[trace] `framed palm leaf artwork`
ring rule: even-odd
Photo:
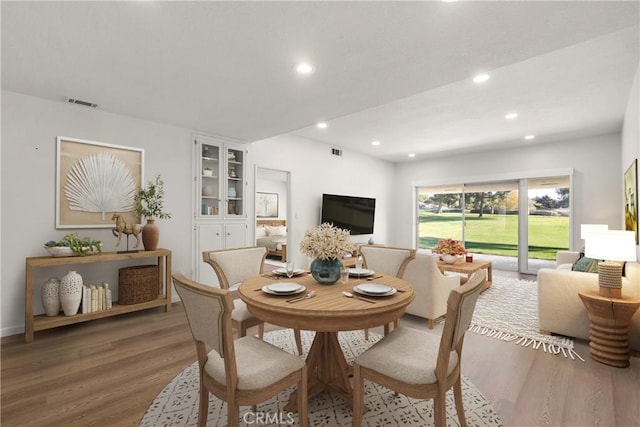
[[[128,224],[137,224],[141,220],[134,213],[134,197],[137,191],[141,187],[144,174],[144,149],[135,148],[58,136],[57,142],[56,185],[56,228],[110,228],[114,226],[113,213],[120,213]]]

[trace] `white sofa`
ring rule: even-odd
[[[556,269],[544,268],[539,270],[537,274],[539,326],[541,333],[553,333],[586,340],[589,340],[589,323],[587,311],[582,301],[578,295],[578,291],[591,291],[598,292],[598,274],[571,271],[571,265],[579,258],[579,253],[571,251],[558,251],[556,259]],[[636,262],[627,262],[625,266],[625,274],[622,280],[622,296],[640,298],[640,264]],[[638,310],[632,318],[630,334],[630,346],[633,351],[640,352],[640,310]]]

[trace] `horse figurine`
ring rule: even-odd
[[[115,245],[116,247],[120,244],[121,238],[123,234],[127,236],[127,248],[128,246],[128,239],[129,235],[134,235],[136,239],[136,243],[134,249],[138,247],[140,243],[140,236],[142,229],[142,225],[138,224],[127,224],[123,217],[120,213],[114,212],[111,219],[116,221],[116,227],[112,231],[113,235],[118,237],[118,241]]]

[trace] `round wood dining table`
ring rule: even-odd
[[[359,330],[387,324],[401,317],[407,307],[414,299],[413,287],[407,282],[394,276],[374,274],[374,280],[369,281],[365,278],[350,278],[347,284],[336,283],[331,285],[324,285],[317,283],[308,272],[288,279],[267,274],[252,277],[243,282],[238,289],[238,294],[253,315],[268,323],[289,328],[315,331],[315,337],[307,357],[309,398],[324,391],[335,392],[352,405],[352,387],[349,377],[350,368],[344,356],[338,340],[338,331]],[[314,297],[293,302],[289,302],[294,296],[273,295],[262,291],[262,287],[276,282],[293,282],[307,287],[303,295],[314,292]],[[375,283],[391,286],[398,291],[393,295],[381,297],[366,296],[366,300],[346,297],[341,291],[348,291],[358,296],[352,289],[356,284]],[[290,411],[296,411],[296,402],[294,394],[285,408]]]

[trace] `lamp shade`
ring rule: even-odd
[[[606,224],[581,224],[581,239],[586,239],[588,234],[595,231],[604,231],[608,230],[608,225]]]
[[[604,231],[593,231],[588,234],[585,241],[585,256],[590,258],[611,261],[636,261],[636,255],[635,233],[632,231],[610,230]]]

